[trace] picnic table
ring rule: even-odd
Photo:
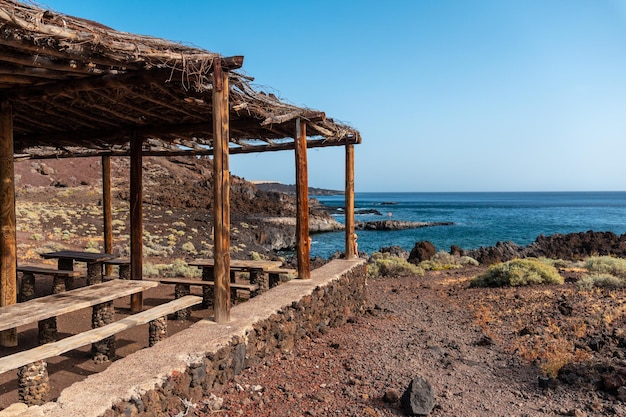
[[[87,285],[90,285],[102,282],[103,271],[102,270],[104,261],[110,260],[116,258],[114,254],[64,250],[62,251],[43,253],[39,255],[45,259],[58,259],[58,270],[74,270],[74,262],[85,262],[87,265]]]
[[[0,373],[17,368],[20,401],[30,405],[42,404],[50,389],[47,367],[47,359],[80,347],[91,344],[94,362],[105,362],[115,358],[115,335],[125,330],[144,324],[149,323],[149,347],[153,345],[167,335],[167,315],[200,303],[201,297],[189,295],[114,321],[113,300],[138,293],[158,285],[156,282],[137,280],[115,280],[109,281],[37,298],[21,303],[0,307],[0,331],[18,327],[36,322],[42,323],[54,319],[59,315],[69,313],[92,306],[92,329],[68,336],[58,340],[42,334],[42,327],[40,326],[40,346],[5,356],[0,357]]]
[[[0,332],[39,321],[39,340],[41,344],[56,340],[57,336],[56,320],[57,316],[93,306],[92,323],[93,328],[100,327],[111,322],[113,318],[113,300],[137,293],[159,285],[155,282],[138,280],[112,280],[106,282],[33,299],[25,302],[0,307]],[[108,350],[110,346],[96,346],[95,351],[108,356]]]
[[[235,272],[248,272],[250,276],[250,284],[254,284],[258,285],[258,293],[268,290],[270,286],[267,273],[281,267],[282,261],[256,260],[230,260],[230,282],[235,284]],[[202,268],[202,279],[206,281],[214,281],[214,271],[215,263],[214,259],[197,259],[188,262],[188,265]],[[213,287],[209,286],[203,287],[203,306],[206,307],[212,305],[213,295]]]

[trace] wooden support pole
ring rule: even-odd
[[[130,240],[131,279],[136,280],[142,280],[143,242],[142,177],[142,138],[137,136],[133,131],[131,135],[130,147],[131,151],[130,162]],[[138,293],[131,296],[131,312],[138,312],[142,310],[143,304],[142,293]]]
[[[220,59],[214,59],[213,64],[213,129],[214,133],[213,142],[214,153],[213,166],[213,185],[214,199],[213,203],[214,227],[214,254],[215,258],[214,267],[214,304],[215,322],[220,323],[230,322],[230,214],[229,193],[230,185],[229,162],[229,109],[228,96],[229,92],[228,73],[222,70]]]
[[[0,306],[8,306],[17,302],[16,276],[17,260],[15,196],[14,171],[14,148],[12,114],[12,107],[10,103],[4,101],[0,106]],[[17,332],[15,328],[0,332],[0,345],[6,347],[17,346]]]
[[[102,156],[102,195],[103,217],[104,249],[105,253],[112,253],[113,249],[112,236],[112,206],[111,183],[111,156]],[[109,276],[112,275],[113,265],[107,264],[105,266],[105,275]]]
[[[356,242],[354,211],[354,145],[350,144],[346,145],[345,164],[345,236],[346,240],[345,255],[346,259],[351,259],[358,256],[358,248]]]
[[[301,279],[310,279],[310,249],[309,226],[308,176],[307,153],[307,144],[306,125],[299,117],[296,121],[296,141],[295,148],[296,170],[296,241],[297,261],[298,277]]]

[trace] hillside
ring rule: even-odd
[[[279,192],[291,195],[296,195],[296,188],[295,184],[288,185],[280,183],[274,182],[253,182],[257,189],[268,192]],[[344,191],[324,189],[320,188],[313,187],[309,187],[309,195],[316,196],[336,195],[340,195],[344,194]]]
[[[37,251],[61,248],[103,250],[102,230],[101,163],[100,158],[27,161],[16,162],[18,256],[23,259],[40,261]],[[143,174],[144,192],[144,255],[156,262],[163,258],[212,257],[212,167],[209,158],[176,157],[172,158],[145,158]],[[248,258],[253,251],[273,256],[275,250],[293,248],[295,244],[295,197],[275,191],[264,191],[237,176],[231,176],[231,241],[233,258]],[[114,252],[128,256],[129,232],[129,161],[127,157],[112,158]],[[311,231],[334,230],[342,226],[315,205],[312,199],[311,216]]]

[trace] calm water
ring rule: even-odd
[[[358,231],[359,251],[374,252],[382,247],[396,245],[411,251],[416,241],[429,240],[440,250],[449,250],[452,244],[467,249],[494,245],[499,241],[512,241],[521,245],[530,244],[539,234],[550,235],[557,233],[585,232],[589,230],[600,231],[611,231],[617,234],[626,233],[626,192],[527,192],[523,193],[355,193],[355,211],[370,209],[378,210],[383,215],[367,214],[355,214],[355,221],[372,221],[388,219],[410,221],[454,222],[453,226],[441,226],[399,231]],[[312,235],[311,255],[326,257],[337,251],[344,251],[344,232]],[[315,196],[326,206],[344,207],[344,196]],[[345,217],[339,213],[336,217],[342,224]]]

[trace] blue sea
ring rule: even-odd
[[[381,214],[355,214],[355,221],[376,221],[389,219],[405,221],[440,222],[453,222],[455,225],[430,227],[397,231],[357,231],[359,250],[371,253],[387,246],[400,246],[410,251],[416,242],[426,240],[431,242],[440,250],[449,251],[452,244],[465,249],[492,246],[499,241],[512,241],[520,245],[528,245],[540,235],[564,234],[576,232],[597,231],[610,231],[620,235],[626,232],[626,192],[473,192],[469,193],[355,193],[355,212],[370,209],[378,210]],[[337,251],[344,251],[345,232],[312,234],[311,256],[328,257]],[[330,196],[313,196],[325,205],[344,208],[344,195]],[[345,222],[344,214],[333,214],[339,222]]]

